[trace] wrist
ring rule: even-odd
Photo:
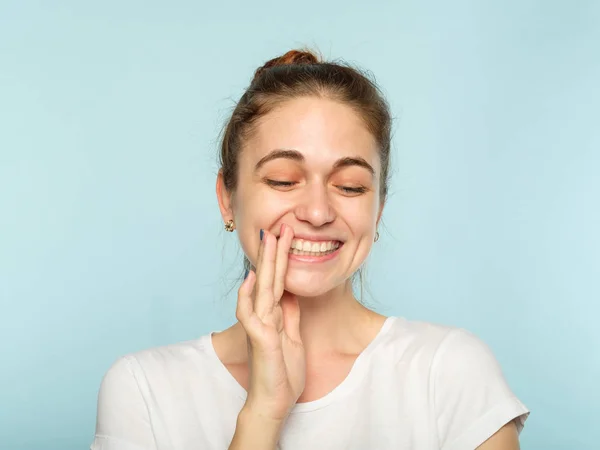
[[[268,431],[279,432],[283,426],[286,418],[276,418],[266,414],[259,408],[254,407],[246,403],[241,410],[238,416],[238,422],[250,423],[255,424]]]
[[[275,450],[283,427],[283,421],[273,419],[265,416],[251,409],[245,405],[238,415],[235,432],[229,450],[235,450],[258,449],[265,450]]]
[[[250,391],[242,408],[242,409],[250,415],[255,416],[274,426],[283,425],[292,410],[293,404],[286,406],[269,401],[266,401],[258,396],[254,395]]]

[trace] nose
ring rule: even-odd
[[[336,216],[335,211],[330,202],[329,194],[326,187],[321,185],[313,185],[305,188],[297,205],[295,211],[296,218],[301,221],[308,222],[315,227],[320,227],[335,220]]]

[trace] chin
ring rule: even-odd
[[[331,289],[311,289],[305,286],[293,286],[287,287],[286,285],[286,290],[291,293],[299,297],[317,297],[326,293]]]
[[[316,277],[288,276],[285,283],[285,290],[299,297],[316,297],[325,294],[337,286],[329,279],[326,280],[321,277]]]

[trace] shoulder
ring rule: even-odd
[[[406,319],[401,317],[394,317],[390,328],[384,339],[384,346],[388,352],[393,352],[392,361],[408,363],[417,360],[423,370],[423,365],[428,367],[432,364],[437,353],[446,345],[446,341],[452,339],[453,334],[460,332],[460,329],[436,323]]]
[[[483,383],[492,379],[499,390],[506,388],[500,365],[490,347],[479,337],[472,332],[462,328],[428,322],[407,320],[402,318],[396,318],[388,335],[389,346],[394,354],[393,360],[397,363],[411,368],[429,380],[432,390],[438,398],[445,391],[456,392],[462,386],[467,387],[476,381]]]
[[[162,381],[172,376],[180,376],[191,370],[201,367],[207,368],[210,360],[209,355],[209,349],[206,343],[207,336],[202,336],[201,338],[162,346],[153,347],[125,354],[119,357],[113,362],[104,375],[101,386],[101,391],[108,392],[125,389],[130,390],[133,386],[143,392],[146,385],[153,381]]]
[[[400,349],[403,354],[416,352],[420,354],[427,353],[431,357],[430,364],[435,365],[458,362],[456,358],[461,359],[476,359],[482,354],[491,355],[491,351],[484,341],[473,333],[466,329],[430,322],[411,320],[399,317],[395,317],[387,337],[387,342]]]
[[[480,337],[466,329],[425,322],[397,318],[388,334],[389,346],[395,354],[396,368],[410,374],[414,386],[423,386],[429,410],[434,420],[440,445],[443,450],[452,450],[477,447],[511,420],[515,420],[518,432],[522,430],[529,411],[513,392],[504,376],[500,365],[491,349]]]
[[[186,389],[185,378],[194,379],[195,374],[198,379],[198,374],[193,372],[195,367],[203,367],[202,360],[207,353],[203,339],[164,346],[151,348],[121,356],[115,360],[103,376],[98,395],[98,401],[96,427],[96,437],[92,448],[107,448],[114,442],[114,448],[156,448],[151,422],[151,411],[155,410],[157,404],[163,404],[173,398],[180,398],[180,389]]]
[[[166,345],[153,347],[145,349],[125,355],[124,357],[143,367],[158,366],[166,366],[186,364],[193,360],[202,359],[207,357],[209,349],[207,345],[207,334],[200,337],[201,338]]]
[[[422,380],[432,401],[431,406],[438,411],[444,411],[457,401],[478,401],[477,398],[471,399],[471,394],[499,398],[505,398],[513,395],[503,374],[502,369],[492,350],[480,337],[467,329],[428,322],[406,320],[402,318],[396,318],[388,335],[388,349],[385,353],[388,358],[392,356],[396,369],[412,374],[411,380]]]
[[[455,328],[450,330],[438,347],[433,365],[434,370],[441,371],[448,375],[459,372],[470,371],[480,371],[484,369],[488,371],[501,372],[500,366],[490,347],[479,337],[470,331],[462,328]]]

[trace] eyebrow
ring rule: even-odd
[[[304,156],[298,150],[280,149],[275,149],[259,160],[255,166],[254,172],[256,172],[265,164],[270,161],[277,159],[287,159],[302,163],[305,161]],[[375,170],[363,157],[343,157],[336,161],[333,166],[333,170],[335,171],[345,167],[353,166],[357,166],[365,168],[370,172],[371,176],[375,176]]]

